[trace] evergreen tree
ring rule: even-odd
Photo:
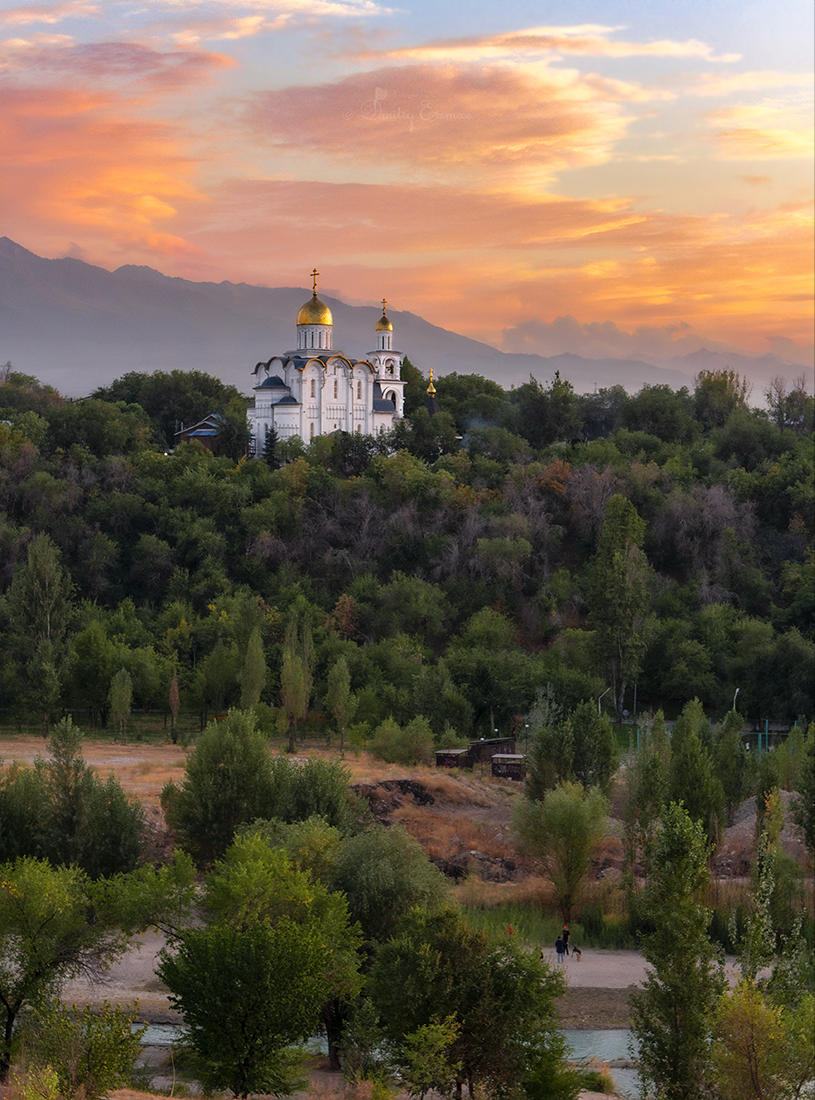
[[[263,459],[271,470],[277,470],[280,466],[280,461],[277,454],[278,441],[278,436],[273,426],[266,429],[266,434],[262,454]]]

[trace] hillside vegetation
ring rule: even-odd
[[[613,716],[650,707],[673,717],[694,697],[716,719],[732,708],[735,690],[741,715],[790,723],[813,714],[813,398],[781,380],[767,392],[767,411],[749,407],[749,389],[732,371],[701,375],[693,393],[656,386],[629,397],[619,387],[580,397],[561,379],[509,391],[475,375],[438,379],[439,415],[427,414],[420,372],[409,369],[408,416],[388,438],[342,436],[267,446],[267,462],[240,459],[245,438],[234,391],[199,374],[129,375],[94,397],[71,404],[32,378],[5,371],[0,401],[0,709],[17,720],[47,724],[66,709],[91,725],[111,721],[111,680],[125,669],[133,708],[167,708],[171,697],[206,718],[256,694],[262,722],[322,719],[326,730],[364,743],[389,718],[402,729],[422,715],[436,742],[517,731],[544,684],[568,713],[582,700],[601,697]],[[212,411],[225,414],[218,456],[187,443],[167,454],[172,425]],[[329,673],[344,660],[353,714],[329,694]]]

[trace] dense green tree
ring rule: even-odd
[[[518,1085],[550,1053],[562,1059],[563,1045],[555,1026],[554,1001],[563,989],[562,979],[534,956],[518,948],[511,940],[492,946],[484,933],[470,929],[455,909],[435,911],[413,910],[405,918],[394,936],[380,947],[369,979],[369,994],[380,1015],[381,1026],[386,1037],[405,1053],[419,1029],[446,1018],[458,1024],[455,1038],[443,1047],[449,1069],[455,1072],[455,1097],[461,1097],[465,1083],[472,1097],[478,1087],[497,1096]]]
[[[525,716],[525,724],[531,741],[527,754],[527,773],[525,783],[526,797],[533,802],[542,801],[547,791],[571,777],[573,756],[572,730],[564,715],[563,707],[556,701],[553,687],[550,682],[545,687],[537,689],[533,707]]]
[[[337,760],[327,761],[312,757],[305,763],[291,761],[284,757],[278,757],[272,763],[272,772],[275,781],[276,795],[275,815],[290,823],[301,821],[318,816],[328,825],[337,828],[343,833],[351,832],[362,812],[349,786],[350,772]]]
[[[578,783],[564,783],[546,793],[542,801],[523,799],[517,803],[513,815],[513,827],[526,850],[541,861],[554,886],[558,905],[565,922],[569,922],[581,899],[583,886],[593,858],[605,832],[608,806],[605,799],[597,788],[586,790]]]
[[[192,370],[175,370],[171,372],[156,371],[152,373],[132,372],[124,375],[107,386],[96,390],[91,396],[106,402],[126,402],[140,405],[151,419],[158,440],[165,447],[173,447],[175,434],[183,425],[190,426],[211,413],[224,412],[230,401],[243,398],[238,390],[203,372]]]
[[[48,814],[46,789],[41,769],[28,768],[13,762],[0,773],[0,863],[11,862],[23,856],[41,857],[41,831]]]
[[[688,442],[692,437],[694,425],[691,413],[692,405],[686,388],[676,392],[666,385],[646,385],[623,406],[621,419],[624,426],[632,431],[646,433],[666,442]]]
[[[257,730],[252,712],[231,710],[224,722],[212,721],[199,738],[185,765],[185,776],[180,788],[169,782],[162,791],[162,805],[171,826],[178,830],[184,845],[200,863],[208,864],[222,855],[233,840],[237,826],[272,816],[277,799],[268,746],[265,737]]]
[[[433,908],[441,904],[447,893],[446,879],[428,860],[421,846],[398,825],[387,827],[372,826],[345,841],[340,852],[334,886],[346,896],[352,920],[358,921],[367,940],[383,943],[392,935],[400,918],[412,908],[418,906]]]
[[[512,397],[517,407],[517,430],[534,448],[539,449],[561,440],[568,440],[577,435],[580,429],[580,415],[577,401],[571,383],[561,377],[557,370],[549,387],[544,387],[533,377],[513,392]]]
[[[49,424],[47,442],[49,449],[59,448],[66,450],[77,447],[99,459],[112,454],[124,454],[137,449],[147,444],[150,432],[149,420],[143,409],[137,404],[112,403],[94,398],[87,398],[82,401],[55,406],[48,413]]]
[[[457,432],[462,436],[469,427],[489,424],[499,424],[506,415],[506,395],[498,383],[476,374],[460,375],[455,371],[436,379],[436,396],[441,409],[454,417]]]
[[[694,380],[694,410],[697,420],[707,429],[723,426],[734,412],[747,413],[752,387],[748,380],[729,368],[701,370]]]
[[[183,1011],[188,1039],[203,1061],[209,1086],[230,1088],[237,1096],[246,1097],[251,1092],[289,1092],[292,1084],[291,1063],[285,1048],[312,1035],[319,1024],[321,1008],[331,1000],[359,993],[357,935],[350,925],[345,901],[291,866],[283,851],[272,849],[259,833],[239,838],[207,878],[204,902],[208,923],[182,931],[161,958],[158,973],[170,990],[171,1001]]]
[[[643,938],[643,952],[649,965],[643,987],[632,997],[632,1030],[639,1044],[639,1074],[646,1087],[669,1100],[700,1100],[707,1095],[710,1061],[710,1039],[713,1015],[726,981],[707,935],[710,913],[700,900],[709,876],[704,829],[690,818],[682,806],[672,803],[664,814],[654,853],[652,875],[643,894],[643,909],[655,930]]]
[[[0,866],[0,1048],[0,1083],[6,1083],[14,1048],[15,1028],[23,1009],[43,1004],[59,990],[65,981],[83,974],[98,975],[125,950],[127,937],[110,917],[109,911],[83,871],[76,867],[53,868],[43,861],[27,858]]]

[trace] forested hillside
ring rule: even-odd
[[[581,397],[559,377],[546,387],[534,381],[509,392],[474,374],[437,379],[438,414],[429,415],[420,373],[409,367],[408,415],[387,438],[348,436],[268,444],[264,462],[241,459],[245,435],[238,392],[202,374],[130,375],[78,403],[9,368],[0,377],[0,705],[6,718],[47,723],[69,709],[85,723],[108,723],[115,674],[127,670],[134,707],[165,708],[176,690],[182,707],[207,716],[258,696],[266,718],[333,722],[343,657],[357,706],[348,723],[362,740],[390,717],[403,726],[423,714],[438,742],[514,731],[545,683],[566,709],[604,694],[609,712],[638,709],[662,707],[670,717],[696,696],[713,717],[731,709],[736,688],[742,715],[790,721],[813,713],[813,500],[813,401],[798,384],[779,381],[764,395],[753,396],[737,374],[702,373],[693,392],[649,386],[630,398],[620,386]],[[170,451],[174,425],[215,411],[225,414],[218,456],[190,443]]]

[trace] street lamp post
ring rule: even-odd
[[[612,689],[609,686],[602,694],[598,699],[598,715],[602,714],[601,713],[601,701],[605,694]]]

